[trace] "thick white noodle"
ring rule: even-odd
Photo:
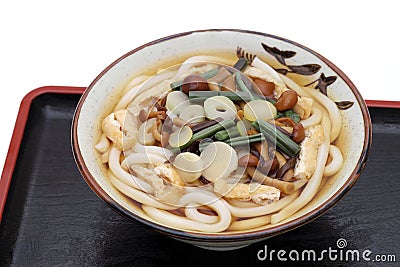
[[[123,153],[124,158],[125,158],[132,154],[136,153],[136,150],[135,152],[132,148],[128,150],[124,150]]]
[[[175,76],[175,71],[164,71],[149,78],[143,82],[137,85],[124,94],[116,106],[114,110],[115,111],[126,108],[131,101],[140,94],[157,85],[166,80],[170,79]]]
[[[146,146],[139,143],[136,143],[133,149],[134,152],[143,153],[150,153],[159,155],[165,157],[165,159],[169,159],[173,154],[171,150],[164,148],[156,146]]]
[[[293,80],[286,76],[281,74],[279,74],[280,78],[281,78],[288,88],[295,90],[299,96],[304,97],[302,96],[313,98],[311,95],[295,82]]]
[[[294,186],[294,191],[296,191],[304,186],[308,181],[308,179],[298,179],[300,180],[295,180],[297,181],[292,182]]]
[[[150,77],[149,75],[138,75],[140,76],[135,76],[135,77],[131,79],[125,87],[123,91],[123,94],[127,93],[130,90],[137,85],[142,83]]]
[[[104,133],[103,133],[100,138],[99,142],[95,145],[95,149],[99,152],[102,153],[106,152],[109,148],[110,146],[110,142],[109,140]]]
[[[196,207],[202,205],[210,207],[212,207],[208,205],[216,202],[220,203],[221,201],[219,196],[212,192],[208,192],[203,190],[197,190],[185,194],[182,196],[179,203],[183,206],[190,206],[187,204],[191,203],[195,203]]]
[[[230,205],[241,208],[248,208],[255,207],[259,207],[262,206],[252,201],[244,201],[233,199],[228,199],[230,200],[226,200]]]
[[[333,145],[330,145],[329,154],[330,155],[332,159],[330,163],[325,166],[324,172],[324,176],[331,176],[335,174],[339,171],[343,164],[343,157],[341,152],[339,148]]]
[[[215,196],[213,186],[210,184],[206,184],[208,185],[202,185],[201,187],[197,186],[187,186],[185,187],[185,191],[186,193],[197,192],[201,192],[205,194],[208,194],[212,196]]]
[[[215,56],[199,55],[198,56],[194,56],[189,58],[182,63],[179,69],[176,74],[176,77],[180,77],[184,74],[188,72],[190,68],[199,65],[210,63],[214,63],[227,65],[231,65],[232,61],[227,59]]]
[[[203,223],[189,219],[188,218],[175,215],[169,212],[144,205],[142,207],[146,214],[150,217],[156,221],[166,225],[180,229],[191,230],[203,232],[215,232],[213,233],[221,232],[227,229],[230,225],[232,219],[229,211],[225,205],[223,201],[213,196],[199,192],[194,192],[184,195],[181,199],[181,205],[187,205],[191,203],[195,203],[198,205],[203,205],[207,206],[213,210],[218,214],[218,221],[215,223]]]
[[[342,117],[340,112],[335,102],[323,94],[312,88],[305,88],[313,97],[316,100],[328,111],[331,123],[330,142],[334,142],[339,135],[342,127]]]
[[[302,208],[306,205],[313,199],[317,192],[319,188],[324,171],[328,155],[330,143],[330,121],[327,112],[323,109],[323,115],[321,123],[324,129],[325,136],[324,141],[320,147],[318,151],[317,162],[317,167],[312,176],[303,190],[299,197],[277,213],[271,216],[271,223],[275,224],[287,218]]]
[[[151,193],[155,192],[152,186],[146,182],[136,177],[123,169],[120,164],[120,159],[121,151],[120,151],[114,146],[113,146],[110,151],[109,160],[109,167],[112,172],[118,179],[122,181],[126,184],[131,186],[137,189],[141,190],[145,192]]]
[[[271,75],[275,80],[277,82],[281,84],[278,84],[284,86],[285,84],[282,80],[277,72],[268,64],[261,60],[257,57],[256,56],[251,64],[251,65],[264,71]]]
[[[271,215],[264,215],[266,216],[262,216],[248,219],[240,220],[232,222],[229,228],[228,227],[228,231],[234,231],[247,230],[270,224],[271,219]]]
[[[137,95],[142,85],[142,84],[136,86],[123,95],[122,97],[114,109],[114,111],[120,110],[121,109],[125,109],[132,100],[133,99],[135,95]]]
[[[188,218],[198,222],[210,224],[215,223],[217,222],[219,218],[217,216],[204,214],[198,211],[198,208],[195,203],[190,203],[189,202],[188,207],[185,208],[185,214],[187,217]]]
[[[122,161],[121,165],[124,166],[131,166],[132,164],[149,163],[154,164],[163,163],[166,161],[165,157],[161,156],[157,154],[147,153],[143,152],[145,153],[133,153],[128,156]]]
[[[322,191],[325,186],[326,185],[329,178],[330,177],[324,176],[321,181],[317,194]]]
[[[123,164],[123,161],[121,164],[122,169],[126,171],[127,172],[129,172],[129,166],[127,164]]]
[[[314,107],[313,106],[311,115],[310,117],[306,119],[301,121],[301,123],[306,130],[308,128],[314,126],[320,123],[322,118],[322,113],[319,108]]]
[[[111,150],[111,145],[110,148],[105,152],[101,155],[101,160],[103,164],[106,163],[108,163],[110,150]]]
[[[109,171],[108,176],[111,183],[122,193],[132,199],[144,205],[150,206],[156,208],[167,210],[173,210],[177,208],[177,207],[165,204],[160,202],[155,199],[150,195],[126,184],[118,179],[119,178],[115,177],[111,171]]]
[[[293,201],[299,196],[299,191],[297,191],[293,193],[282,198],[276,202],[268,205],[266,205],[255,207],[237,207],[230,204],[226,201],[225,202],[232,215],[236,217],[249,217],[260,216],[264,215],[271,214],[280,210],[291,203]]]

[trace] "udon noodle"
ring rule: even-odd
[[[95,147],[99,154],[102,162],[108,169],[107,174],[109,181],[119,192],[131,198],[146,215],[158,223],[178,229],[211,233],[246,230],[276,224],[283,221],[307,205],[316,195],[322,180],[337,173],[343,165],[342,153],[334,143],[340,133],[342,122],[340,111],[332,100],[313,88],[303,87],[284,75],[280,74],[256,56],[245,58],[239,52],[237,61],[222,57],[204,55],[191,57],[180,64],[159,70],[153,75],[137,75],[128,82],[119,101],[112,112],[102,120],[102,134]]]

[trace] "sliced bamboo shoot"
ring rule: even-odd
[[[189,183],[194,181],[198,179],[202,174],[202,172],[204,168],[204,163],[202,159],[196,154],[189,152],[185,152],[177,155],[173,163],[173,165],[180,176],[184,181]]]
[[[277,111],[274,105],[271,103],[267,101],[263,100],[255,100],[248,102],[244,107],[244,116],[247,120],[251,121],[260,120],[267,121],[272,119],[276,117],[277,115]]]
[[[205,168],[202,174],[208,181],[215,181],[218,179],[226,179],[233,171],[237,169],[238,165],[238,159],[236,151],[232,147],[225,143],[221,142],[213,142],[208,145],[202,152],[200,156],[204,163]]]
[[[225,120],[234,119],[236,116],[236,108],[233,102],[228,98],[224,96],[213,96],[215,97],[211,97],[204,101],[204,109],[206,117],[211,120],[217,119],[219,117]]]
[[[188,123],[199,123],[205,120],[204,108],[200,105],[187,105],[189,106],[185,106],[180,112],[180,116],[178,116]]]

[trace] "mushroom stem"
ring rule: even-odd
[[[290,182],[283,181],[276,179],[274,179],[263,174],[257,170],[253,167],[247,167],[247,171],[250,176],[255,180],[263,184],[275,187],[282,191],[285,194],[290,194],[294,192],[295,190],[295,186]]]
[[[209,87],[211,91],[219,91],[221,90],[219,84],[221,83],[229,77],[232,74],[228,71],[223,67],[222,67],[215,76],[209,79],[208,78]]]
[[[270,159],[269,154],[269,149],[267,141],[261,141],[263,142],[258,142],[253,144],[254,147],[263,158],[266,162],[267,161]]]

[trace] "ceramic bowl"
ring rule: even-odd
[[[365,165],[371,141],[371,122],[366,105],[360,93],[351,81],[338,67],[316,52],[302,45],[284,38],[262,33],[242,30],[201,30],[168,36],[143,45],[127,53],[112,63],[99,74],[85,91],[76,109],[72,127],[72,145],[77,164],[86,182],[96,194],[116,211],[126,217],[144,224],[153,229],[171,237],[201,247],[216,250],[226,250],[239,248],[288,231],[312,221],[337,203],[354,184],[358,178]],[[241,232],[203,233],[172,228],[152,220],[127,197],[118,192],[109,182],[99,154],[94,147],[101,133],[101,119],[112,111],[121,94],[121,85],[126,83],[132,75],[149,72],[161,63],[190,55],[206,54],[212,51],[234,53],[238,46],[249,52],[258,56],[275,68],[279,72],[288,76],[302,85],[308,85],[327,95],[337,103],[343,118],[343,128],[335,144],[342,149],[345,164],[337,174],[329,178],[313,199],[303,208],[287,219],[277,224]]]

